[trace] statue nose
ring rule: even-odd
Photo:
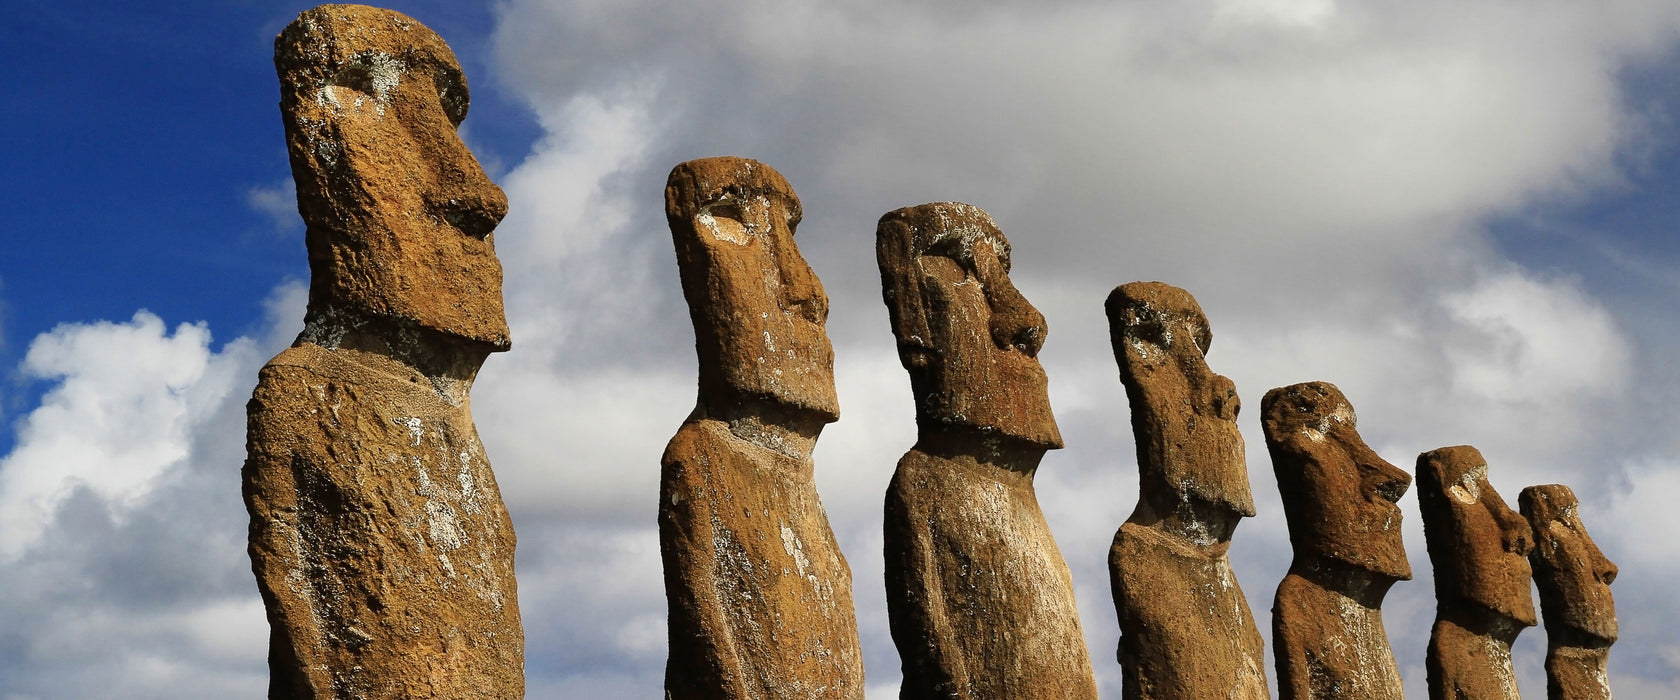
[[[415,118],[431,121],[443,136],[422,145],[431,161],[443,165],[436,173],[437,180],[424,199],[429,213],[468,235],[481,240],[489,236],[508,212],[508,201],[504,192],[488,177],[471,151],[455,132],[453,122],[448,122],[440,104],[436,110],[422,110]]]
[[[477,191],[452,193],[448,196],[435,197],[430,204],[433,214],[465,234],[481,240],[489,236],[507,213],[508,205],[506,197],[498,187],[485,178],[483,187],[474,189]]]
[[[1533,532],[1526,519],[1505,507],[1500,503],[1490,504],[1501,529],[1502,544],[1505,551],[1521,556],[1526,556],[1532,551],[1534,544]]]
[[[1235,420],[1240,410],[1240,401],[1233,381],[1223,375],[1213,374],[1209,384],[1208,393],[1209,407],[1213,416],[1228,420]]]
[[[1035,357],[1042,347],[1046,336],[1046,322],[1042,314],[1025,299],[1005,278],[1003,285],[1008,288],[995,293],[988,289],[991,305],[990,331],[994,341],[1000,349],[1015,349],[1030,357]]]
[[[1374,481],[1374,491],[1382,498],[1392,503],[1397,503],[1408,489],[1411,482],[1411,476],[1383,460],[1372,451],[1366,448],[1365,463],[1370,466]]]
[[[1047,335],[1047,323],[1045,317],[1019,292],[1010,279],[1007,271],[989,245],[977,245],[972,257],[976,274],[983,288],[991,315],[989,326],[990,333],[997,347],[1004,350],[1015,349],[1030,357],[1035,357],[1042,347]]]
[[[1617,566],[1605,559],[1604,566],[1600,571],[1598,579],[1607,585],[1613,583],[1618,576],[1619,570]]]
[[[784,303],[796,314],[810,322],[820,324],[825,323],[828,315],[828,300],[818,277],[797,250],[790,231],[777,240],[775,253],[782,276]]]

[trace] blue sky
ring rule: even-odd
[[[6,213],[3,226],[14,233],[4,269],[6,359],[14,364],[27,340],[61,322],[125,317],[144,307],[170,320],[203,320],[228,339],[260,319],[260,301],[281,278],[308,276],[300,236],[248,202],[253,189],[273,188],[289,177],[271,58],[274,35],[310,3],[277,2],[188,2],[157,5],[116,2],[60,2],[8,1],[0,53],[9,69],[0,124],[8,135],[3,164],[12,172],[15,206]],[[486,5],[434,2],[397,5],[448,35],[472,79],[474,121],[471,134],[484,160],[512,164],[526,152],[538,132],[529,110],[487,76],[485,50],[494,17]]]
[[[1623,574],[1616,586],[1624,637],[1611,657],[1618,698],[1668,698],[1680,689],[1680,609],[1669,582],[1680,573],[1680,546],[1648,536],[1680,526],[1666,495],[1679,486],[1680,280],[1680,10],[1665,2],[1544,3],[1209,0],[1174,4],[1058,2],[1027,10],[1004,3],[504,0],[391,4],[442,34],[463,62],[474,96],[463,137],[509,195],[512,211],[497,233],[515,349],[486,363],[473,408],[517,527],[532,697],[652,696],[663,664],[663,609],[653,515],[658,453],[693,404],[692,342],[658,199],[666,171],[680,160],[723,153],[755,157],[785,173],[805,202],[799,245],[829,292],[843,419],[826,430],[815,459],[824,501],[852,567],[872,694],[891,695],[897,672],[880,590],[880,500],[894,463],[915,437],[907,381],[894,356],[873,262],[873,223],[882,211],[949,198],[985,207],[1014,243],[1016,284],[1048,317],[1052,332],[1042,355],[1067,448],[1046,458],[1037,488],[1071,569],[1104,694],[1117,693],[1105,544],[1136,498],[1131,436],[1099,306],[1112,286],[1158,278],[1194,292],[1215,327],[1210,366],[1237,381],[1259,514],[1237,529],[1232,558],[1261,625],[1290,552],[1255,413],[1265,389],[1312,378],[1338,383],[1359,411],[1361,432],[1380,454],[1407,471],[1420,451],[1462,442],[1480,446],[1507,502],[1525,485],[1562,480],[1582,495],[1584,520]],[[0,266],[0,542],[0,697],[172,696],[188,678],[205,698],[256,696],[263,681],[261,610],[245,557],[237,481],[244,404],[259,366],[297,331],[307,268],[290,194],[271,55],[273,37],[306,3],[62,3],[10,0],[0,18],[6,89],[0,91],[0,164],[11,174],[12,202],[0,215],[10,246]],[[1433,606],[1415,498],[1406,496],[1407,540],[1417,578],[1390,593],[1388,624],[1410,697],[1422,697],[1422,648]],[[1544,631],[1528,630],[1517,645],[1523,690],[1538,697]]]

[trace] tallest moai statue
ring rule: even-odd
[[[469,412],[468,389],[486,356],[510,347],[501,301],[501,271],[490,236],[508,204],[455,133],[469,106],[466,82],[451,50],[434,32],[400,13],[353,5],[327,5],[302,13],[275,41],[282,111],[312,275],[305,329],[293,345],[264,366],[248,408],[248,456],[242,477],[250,522],[250,554],[271,627],[270,698],[522,698],[523,637],[516,600],[513,529]]]
[[[670,699],[863,698],[863,667],[852,600],[850,570],[838,547],[815,487],[811,454],[822,427],[838,418],[832,350],[824,328],[829,306],[821,284],[799,253],[792,237],[801,217],[800,201],[780,173],[757,161],[722,156],[679,164],[670,174],[664,198],[683,288],[695,330],[699,372],[698,405],[670,442],[663,457],[659,525],[668,608],[669,657],[664,685]]]

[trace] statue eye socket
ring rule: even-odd
[[[373,84],[372,75],[367,66],[358,62],[347,65],[334,74],[329,82],[329,86],[336,89],[353,91],[366,95],[373,95]]]
[[[469,102],[469,93],[463,75],[449,66],[440,66],[435,70],[434,81],[440,103],[448,119],[457,127],[463,122],[468,110]]]
[[[1129,334],[1138,339],[1160,346],[1166,346],[1169,341],[1169,336],[1165,325],[1155,321],[1140,321],[1130,326]]]
[[[702,210],[696,218],[697,227],[717,239],[741,245],[746,245],[753,234],[752,228],[743,219],[740,209],[734,203],[721,203]]]
[[[935,240],[923,251],[922,255],[932,255],[950,258],[954,260],[961,260],[964,252],[962,243],[959,239],[952,237],[943,237]]]

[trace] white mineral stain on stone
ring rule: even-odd
[[[399,84],[400,76],[407,70],[404,62],[387,54],[375,52],[363,56],[362,60],[369,70],[374,96],[379,102],[381,115],[385,104],[389,103],[391,95]]]
[[[367,52],[356,57],[338,71],[327,84],[320,87],[316,92],[316,103],[323,107],[330,107],[341,114],[347,111],[359,111],[371,99],[377,115],[383,116],[402,75],[406,70],[406,65],[402,60],[381,52]]]
[[[715,238],[739,245],[746,245],[757,231],[754,223],[725,216],[720,218],[711,213],[712,207],[708,207],[697,215],[695,220],[699,227]],[[732,200],[726,196],[720,200],[718,204],[727,204]],[[768,207],[768,202],[761,197],[760,200],[764,201],[764,206]]]
[[[1322,442],[1335,423],[1345,424],[1349,427],[1356,427],[1356,417],[1351,407],[1344,403],[1338,403],[1332,412],[1311,423],[1302,427],[1301,433],[1312,442]]]
[[[406,417],[404,418],[397,418],[394,422],[404,426],[408,429],[412,441],[409,446],[419,446],[424,435],[423,422],[418,417]]]
[[[1488,661],[1488,667],[1501,687],[1502,697],[1508,700],[1519,700],[1518,689],[1513,667],[1510,648],[1492,637],[1477,635],[1473,638],[1483,645],[1483,651]]]
[[[934,213],[938,220],[937,228],[931,231],[913,227],[913,256],[918,257],[927,251],[932,250],[973,267],[973,250],[976,242],[987,241],[1006,270],[1010,265],[1010,249],[1007,243],[996,235],[998,228],[989,215],[979,208],[962,203],[946,202],[932,205]]]
[[[803,550],[802,544],[792,529],[783,523],[780,528],[781,537],[785,553],[794,559],[800,576],[804,577],[809,567],[809,562]]]
[[[441,549],[448,551],[458,549],[463,545],[462,532],[454,510],[448,504],[429,499],[424,506],[428,517],[429,533],[432,540]]]
[[[1474,504],[1480,499],[1480,483],[1486,478],[1487,466],[1482,465],[1466,471],[1455,484],[1449,487],[1449,491],[1454,498],[1465,504]]]

